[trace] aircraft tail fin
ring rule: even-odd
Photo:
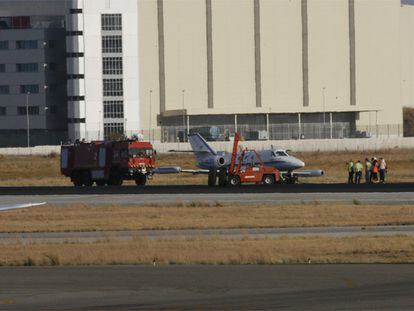
[[[205,158],[211,156],[216,156],[217,154],[216,152],[206,141],[199,133],[194,133],[189,135],[189,142],[196,157],[198,161],[202,161]]]

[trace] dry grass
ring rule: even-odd
[[[302,181],[330,183],[335,182],[347,182],[347,177],[346,162],[351,159],[355,161],[358,160],[364,161],[365,157],[380,156],[385,158],[389,167],[389,173],[387,177],[388,182],[414,182],[414,159],[413,150],[385,150],[383,151],[374,153],[370,152],[320,152],[292,153],[305,161],[306,165],[306,169],[316,168],[325,170],[327,176],[320,178],[307,180],[302,178]],[[61,186],[70,185],[69,179],[60,175],[59,162],[59,156],[34,156],[30,157],[26,156],[0,156],[0,186],[63,185]],[[206,184],[207,180],[206,175],[176,174],[172,175],[158,175],[148,184]],[[196,163],[193,155],[189,154],[163,154],[158,156],[158,160],[157,165],[161,166],[168,165],[178,165],[185,168],[196,168]]]
[[[39,232],[62,231],[98,231],[121,230],[159,229],[181,229],[236,228],[294,227],[368,225],[393,225],[414,224],[414,206],[350,205],[306,204],[302,205],[280,206],[260,205],[262,206],[225,205],[217,204],[212,206],[197,202],[186,205],[178,204],[168,206],[164,205],[156,206],[92,206],[82,205],[60,206],[49,206],[2,212],[0,219],[0,232]]]
[[[414,263],[414,237],[404,236],[393,237],[363,237],[341,238],[315,237],[292,237],[253,239],[247,238],[236,240],[232,240],[216,238],[162,239],[135,238],[128,242],[112,239],[108,239],[93,243],[78,243],[25,244],[17,242],[12,245],[4,245],[0,254],[0,265],[97,265],[120,264],[151,264],[155,258],[158,264],[273,264],[296,263],[323,263]]]

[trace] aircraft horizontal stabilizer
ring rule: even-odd
[[[158,167],[153,170],[153,173],[158,174],[173,174],[180,173],[181,171],[181,167],[177,166],[166,166],[162,167]]]
[[[322,170],[305,170],[303,171],[295,171],[291,173],[293,176],[298,177],[319,177],[324,176],[324,171]]]
[[[203,174],[208,174],[209,172],[209,170],[202,169],[196,170],[185,169],[181,170],[181,172],[186,173],[190,173],[194,175]]]

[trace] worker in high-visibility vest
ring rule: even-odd
[[[362,176],[363,166],[360,160],[359,159],[355,165],[355,182],[356,184],[360,184],[361,178]]]
[[[354,182],[354,164],[352,160],[351,159],[348,163],[348,184],[353,184]]]
[[[366,183],[370,183],[371,175],[371,171],[372,165],[371,161],[367,158],[365,160],[365,181]]]

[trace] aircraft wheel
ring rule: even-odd
[[[275,179],[273,175],[267,175],[263,176],[263,184],[266,185],[273,185],[275,183]]]
[[[225,171],[221,171],[219,174],[219,186],[224,187],[227,185],[227,175]]]
[[[208,186],[215,186],[216,184],[216,172],[212,171],[210,171],[208,175]]]
[[[146,183],[147,179],[146,175],[142,174],[140,174],[136,176],[135,181],[136,185],[139,186],[144,186]]]
[[[105,186],[106,183],[105,180],[97,180],[96,183],[97,186]]]
[[[230,175],[228,179],[228,184],[231,186],[235,187],[240,185],[241,181],[240,182],[240,177],[236,175]]]

